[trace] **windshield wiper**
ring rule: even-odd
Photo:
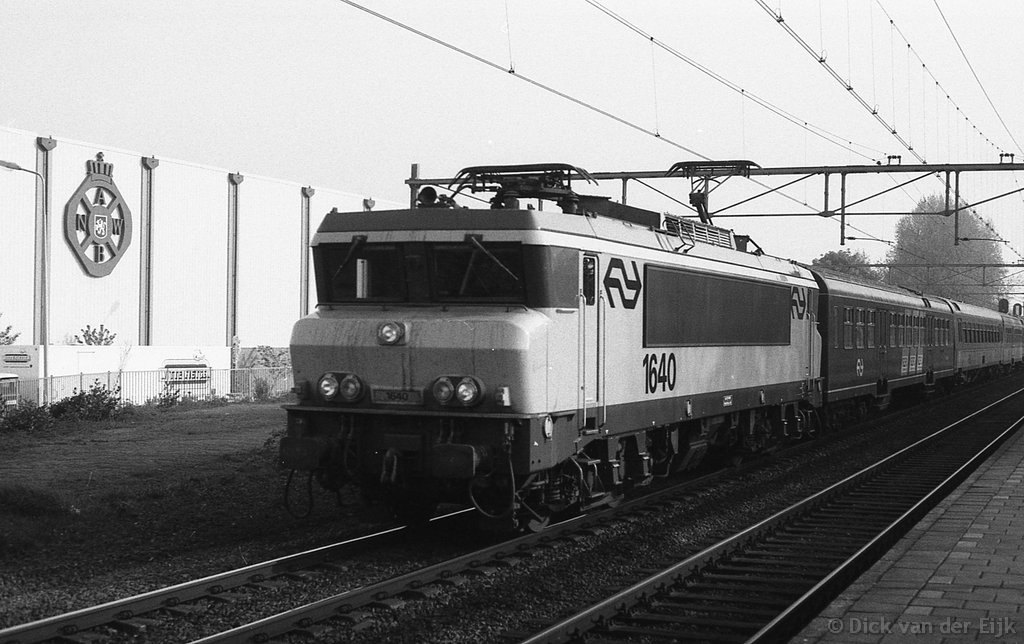
[[[471,235],[467,235],[466,240],[470,242],[479,250],[516,281],[520,281],[519,277],[503,263],[483,245],[478,236]]]
[[[367,242],[367,236],[363,235],[358,235],[353,237],[345,257],[333,276],[332,280],[337,280],[344,269],[354,256],[359,249]]]

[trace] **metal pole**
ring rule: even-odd
[[[960,241],[959,226],[959,210],[960,192],[959,188],[960,184],[960,173],[956,171],[955,176],[954,214],[954,245],[959,245]]]
[[[142,174],[141,183],[140,242],[140,304],[139,327],[139,344],[145,346],[152,345],[152,250],[154,170],[159,166],[159,160],[154,157],[141,158]]]
[[[309,314],[309,282],[310,270],[309,265],[310,261],[310,223],[311,197],[316,193],[313,187],[303,187],[301,191],[300,222],[301,247],[300,264],[300,317],[304,317]]]
[[[227,283],[226,346],[233,346],[237,332],[237,301],[238,297],[237,288],[238,265],[239,187],[245,177],[239,173],[228,174],[228,181],[229,187],[228,198],[227,263]]]
[[[829,193],[830,173],[826,172],[824,175],[824,195],[823,212],[828,214],[829,206]]]
[[[414,184],[410,186],[410,208],[415,210],[418,193],[418,186]],[[419,178],[419,165],[415,163],[411,165],[411,174],[410,178],[414,180]]]
[[[844,247],[846,240],[846,234],[845,230],[846,226],[846,174],[841,172],[841,204],[840,208],[841,220],[841,240],[840,245]]]

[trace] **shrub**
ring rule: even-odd
[[[120,396],[120,386],[110,389],[96,380],[87,391],[80,391],[76,389],[73,395],[51,404],[49,408],[51,416],[56,419],[63,418],[94,421],[107,419],[114,415],[121,405]]]
[[[252,394],[254,400],[263,402],[269,400],[271,391],[271,386],[267,379],[258,377],[253,379],[253,387]]]
[[[9,325],[5,328],[0,328],[0,345],[9,345],[14,343],[21,334],[18,332],[12,332],[12,326]],[[0,316],[2,316],[1,312]]]
[[[46,407],[40,407],[34,401],[21,399],[16,406],[5,411],[0,417],[0,431],[35,431],[46,429],[50,424],[52,419]]]
[[[182,395],[179,389],[165,388],[161,393],[147,400],[146,404],[154,406],[160,409],[168,409],[182,403]]]
[[[74,341],[76,344],[97,345],[112,345],[117,334],[113,333],[101,323],[98,328],[94,329],[88,324],[82,331],[82,336],[74,335]]]

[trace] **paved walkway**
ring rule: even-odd
[[[1024,440],[1024,431],[1012,438],[910,531],[899,543],[819,615],[793,642],[1024,642]]]

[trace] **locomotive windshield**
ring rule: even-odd
[[[349,244],[321,244],[313,249],[320,303],[362,302],[407,302],[524,303],[522,246],[517,242],[487,242],[469,235],[464,242],[445,242],[367,243],[365,237],[357,236]]]

